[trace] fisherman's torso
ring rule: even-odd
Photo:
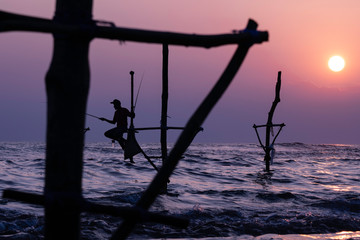
[[[117,127],[126,127],[126,129],[128,124],[127,120],[127,117],[130,116],[130,113],[128,109],[124,108],[119,108],[119,109],[115,111],[114,118],[115,122],[116,120]]]

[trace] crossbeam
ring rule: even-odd
[[[93,38],[99,38],[123,41],[129,41],[160,44],[177,45],[191,47],[200,47],[209,48],[232,44],[238,44],[261,43],[268,40],[268,32],[264,31],[249,30],[245,30],[230,34],[204,35],[177,33],[173,32],[153,31],[138,29],[133,29],[109,26],[99,26],[95,23],[98,21],[93,21],[87,24],[68,24],[60,23],[56,21],[47,19],[9,13],[4,11],[0,11],[0,32],[15,31],[26,31],[48,33],[59,33],[66,34],[81,35]]]
[[[142,211],[143,210],[132,207],[123,207],[115,206],[117,207],[102,204],[98,204],[90,202],[83,198],[76,198],[71,196],[66,198],[65,196],[58,196],[56,201],[61,201],[73,204],[79,206],[79,210],[83,212],[87,212],[97,214],[105,214],[116,217],[121,217],[125,219],[135,219],[142,222],[154,222],[163,224],[170,225],[177,227],[185,228],[189,225],[189,220],[184,218]],[[37,205],[44,206],[46,203],[46,198],[49,196],[32,193],[10,189],[5,189],[3,193],[3,198],[11,199]]]
[[[134,128],[135,131],[153,130],[160,130],[165,128],[165,130],[182,130],[186,128],[184,127],[177,127],[165,126],[167,127],[162,128],[164,127],[148,127],[138,128]],[[201,127],[200,126],[199,131],[203,131],[203,128]]]

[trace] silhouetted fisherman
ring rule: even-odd
[[[135,114],[132,115],[130,111],[126,108],[121,107],[121,102],[117,99],[115,99],[110,103],[114,105],[115,111],[114,115],[112,120],[111,120],[104,118],[98,118],[103,121],[107,121],[108,123],[115,124],[116,122],[116,127],[109,130],[104,133],[105,136],[111,139],[118,141],[121,147],[124,149],[126,140],[123,137],[123,135],[126,131],[127,133],[128,125],[127,117],[135,117]]]

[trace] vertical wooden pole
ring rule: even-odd
[[[264,159],[266,163],[266,171],[270,171],[270,165],[271,157],[270,153],[272,149],[271,150],[270,143],[270,133],[272,125],[272,120],[274,113],[275,109],[277,105],[280,101],[280,97],[281,79],[281,71],[278,72],[276,87],[275,88],[275,98],[273,102],[270,110],[268,114],[268,118],[266,128],[266,134],[265,153],[265,157]]]
[[[270,152],[271,150],[269,146],[270,146],[270,129],[269,122],[266,127],[266,135],[265,152],[265,157],[266,171],[270,172],[270,163],[271,157]]]
[[[134,109],[135,111],[134,103],[134,72],[132,71],[130,71],[131,79],[131,115],[130,128],[128,131],[127,140],[130,140],[131,137],[134,141],[135,139],[134,122]],[[129,157],[130,162],[133,163],[134,163],[133,156],[135,154],[131,153]],[[126,150],[123,151],[127,151],[127,144],[125,144],[125,146]]]
[[[162,165],[164,165],[166,161],[168,156],[167,147],[167,121],[168,99],[168,57],[169,53],[167,44],[163,44],[163,58],[162,79],[162,101],[161,122],[161,147]],[[167,189],[167,183],[162,190],[166,191]]]
[[[80,239],[80,218],[79,201],[82,197],[82,181],[83,155],[85,116],[90,77],[88,57],[89,46],[91,39],[87,37],[67,34],[54,34],[54,46],[51,64],[46,76],[47,110],[47,133],[46,137],[47,145],[46,152],[45,185],[44,191],[46,199],[45,210],[45,239]],[[92,0],[57,0],[54,21],[69,24],[89,23],[92,19]]]
[[[133,120],[134,112],[134,72],[132,71],[130,71],[131,79],[131,117],[130,128],[134,128]]]

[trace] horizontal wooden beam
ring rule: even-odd
[[[257,125],[256,126],[254,123],[253,128],[266,127],[283,127],[286,125],[283,123],[279,124],[271,124]]]
[[[163,128],[161,127],[144,127],[142,128],[134,128],[135,131],[153,130],[160,130]],[[186,128],[184,127],[176,127],[166,126],[165,129],[168,130],[182,130]],[[199,130],[199,131],[203,131],[203,130],[202,126]]]
[[[263,31],[251,30],[247,29],[229,34],[205,35],[189,34],[170,32],[144,30],[115,27],[113,23],[106,23],[104,27],[104,22],[93,21],[87,24],[67,24],[59,23],[53,20],[46,19],[21,15],[0,11],[0,32],[17,31],[27,31],[44,33],[61,34],[78,35],[87,36],[91,38],[98,38],[125,41],[143,42],[147,43],[177,45],[208,48],[232,44],[248,44],[261,43],[268,40],[268,31]]]
[[[121,217],[125,219],[135,219],[141,222],[155,222],[178,227],[185,228],[189,225],[189,220],[181,217],[175,216],[177,217],[148,212],[136,207],[126,207],[112,206],[101,204],[92,203],[82,198],[78,199],[70,199],[72,204],[79,206],[82,212],[88,212],[96,214],[104,214],[116,217]],[[38,205],[44,206],[46,203],[46,196],[38,194],[20,191],[12,189],[5,189],[3,192],[3,198],[11,199],[28,203]],[[57,201],[63,201],[58,195]]]

